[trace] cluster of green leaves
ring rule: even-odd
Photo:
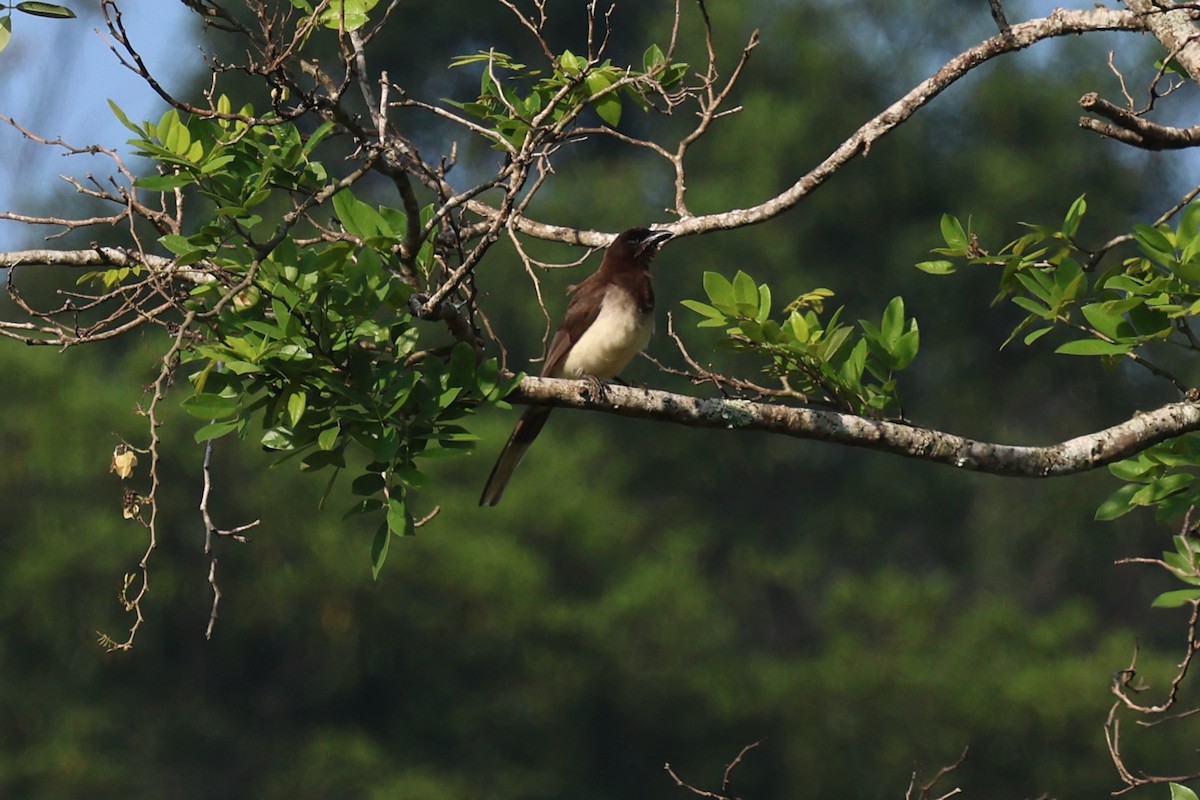
[[[292,210],[297,199],[315,197],[333,184],[313,151],[330,130],[325,125],[305,135],[290,123],[252,125],[230,118],[182,118],[171,110],[156,123],[133,124],[114,106],[119,118],[134,132],[133,147],[159,164],[161,174],[138,180],[137,187],[162,192],[185,190],[207,208],[189,235],[166,235],[159,240],[182,266],[201,264],[215,279],[192,288],[186,307],[197,314],[197,334],[183,360],[193,366],[194,394],[183,402],[187,412],[210,422],[195,434],[199,442],[227,435],[256,436],[264,447],[299,458],[302,470],[331,469],[330,485],[342,470],[351,470],[353,492],[362,498],[349,513],[378,513],[381,517],[371,552],[376,575],[385,560],[391,535],[413,532],[410,491],[426,484],[418,460],[457,453],[472,446],[472,436],[458,423],[479,404],[500,402],[517,379],[501,380],[495,359],[478,364],[472,345],[443,341],[418,349],[433,327],[417,321],[407,307],[414,290],[389,265],[407,230],[407,218],[400,209],[371,206],[345,187],[332,194],[328,209],[312,208],[309,213],[334,218],[325,224],[346,235],[329,238]],[[417,257],[418,266],[426,271],[432,263],[435,229]],[[107,287],[126,279],[120,269],[90,275]],[[229,102],[222,96],[217,111],[229,114]],[[427,223],[433,209],[426,208],[421,223]]]
[[[379,0],[331,0],[327,3],[321,4],[319,14],[310,0],[290,0],[291,5],[309,15],[315,15],[318,23],[327,28],[338,30],[352,31],[364,26],[369,19],[368,13],[378,4]]]
[[[6,3],[0,7],[0,11],[7,12],[0,16],[0,51],[4,50],[10,42],[12,37],[12,9],[29,15],[55,19],[66,19],[75,18],[76,14],[69,7],[37,0],[24,0],[15,4]]]
[[[1181,351],[1200,352],[1200,341],[1190,327],[1190,319],[1200,312],[1200,202],[1184,208],[1175,226],[1135,224],[1129,236],[1137,251],[1103,269],[1094,269],[1096,259],[1077,244],[1075,237],[1088,207],[1082,196],[1072,204],[1060,226],[1027,225],[1031,232],[1003,246],[994,257],[981,248],[973,234],[951,215],[942,216],[941,229],[946,246],[933,251],[968,264],[1001,266],[1000,294],[1027,312],[1007,341],[1032,328],[1022,339],[1028,345],[1054,330],[1067,330],[1072,337],[1055,348],[1057,353],[1113,359],[1130,356],[1151,367],[1143,352],[1153,345],[1170,345]],[[1139,508],[1154,508],[1159,522],[1182,518],[1200,504],[1200,435],[1188,434],[1154,446],[1131,458],[1109,466],[1112,474],[1126,483],[1104,501],[1095,515],[1099,520],[1112,520]],[[1177,552],[1164,554],[1164,561],[1181,580],[1200,587],[1200,563],[1189,541],[1177,536]],[[1200,598],[1200,588],[1162,594],[1155,605],[1177,605]],[[950,274],[959,268],[952,260],[936,260],[916,265],[931,274]],[[1166,371],[1151,366],[1156,374],[1170,378]]]
[[[1109,466],[1111,474],[1127,483],[1108,497],[1098,510],[1096,516],[1099,520],[1111,520],[1122,516],[1137,508],[1153,507],[1160,523],[1181,517],[1192,507],[1200,503],[1200,488],[1195,470],[1200,469],[1200,434],[1186,434],[1154,446],[1130,458]]]
[[[1126,483],[1110,495],[1097,510],[1096,518],[1100,520],[1116,519],[1138,508],[1154,507],[1157,521],[1166,522],[1192,514],[1200,501],[1200,434],[1187,434],[1154,446],[1132,458],[1110,465],[1110,472]],[[1200,543],[1190,530],[1174,537],[1175,550],[1163,552],[1162,562],[1179,580],[1194,587],[1200,587]],[[1152,604],[1159,607],[1176,607],[1200,599],[1200,588],[1165,591]]]
[[[643,53],[643,71],[617,67],[609,59],[595,65],[568,50],[559,55],[553,68],[547,73],[516,62],[511,56],[494,51],[456,57],[449,66],[456,67],[482,62],[486,64],[482,73],[479,97],[475,101],[451,104],[482,120],[512,147],[521,147],[533,129],[544,127],[559,131],[572,122],[588,107],[592,107],[603,122],[614,128],[621,122],[623,96],[644,110],[650,107],[649,93],[655,87],[667,88],[678,83],[686,73],[687,63],[671,62],[657,45],[652,45]]]
[[[732,282],[716,272],[706,272],[702,280],[709,301],[683,300],[683,305],[704,317],[697,326],[723,328],[725,337],[716,346],[739,351],[750,351],[766,357],[765,371],[783,382],[786,387],[805,396],[808,402],[829,405],[855,413],[876,413],[901,407],[895,373],[910,366],[919,349],[919,331],[916,319],[905,319],[903,300],[898,296],[889,302],[878,325],[859,319],[857,333],[852,325],[841,323],[842,307],[823,320],[824,302],[834,294],[828,289],[816,289],[792,301],[782,310],[786,316],[780,322],[771,318],[771,291],[766,284],[758,285],[746,272],[738,271]]]
[[[1071,331],[1073,338],[1059,345],[1055,352],[1073,355],[1119,358],[1152,343],[1169,342],[1194,350],[1200,348],[1186,320],[1200,311],[1200,203],[1186,207],[1174,229],[1168,224],[1134,226],[1131,236],[1139,252],[1101,270],[1094,269],[1093,256],[1078,245],[1075,237],[1087,209],[1083,196],[1074,201],[1060,226],[1026,225],[1030,232],[1004,245],[995,256],[982,249],[970,229],[948,214],[941,219],[941,230],[946,246],[933,252],[959,259],[963,264],[1001,266],[999,299],[1006,297],[1028,313],[1012,332],[1008,342],[1024,332],[1023,343],[1031,344],[1055,329]],[[945,259],[918,263],[918,268],[933,274],[952,274],[960,265]]]

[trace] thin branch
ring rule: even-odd
[[[918,788],[918,782],[920,778],[920,769],[914,769],[911,777],[909,786],[905,794],[905,800],[944,800],[962,792],[961,788],[957,787],[935,798],[932,797],[934,787],[945,777],[960,767],[965,761],[969,752],[969,747],[964,749],[955,761],[940,768],[930,780],[921,784],[915,798],[913,798],[913,791]]]
[[[895,129],[948,88],[977,67],[996,57],[1021,50],[1043,40],[1097,31],[1143,31],[1146,26],[1145,16],[1129,11],[1095,8],[1082,10],[1057,9],[1048,16],[1012,25],[1008,33],[994,36],[954,57],[932,75],[858,129],[820,163],[783,192],[755,206],[699,216],[686,217],[663,228],[678,236],[742,227],[767,221],[793,208],[856,157],[867,154],[874,143]],[[507,222],[520,233],[538,238],[594,247],[607,246],[614,234],[590,229],[577,229],[515,216]],[[468,202],[468,209],[490,221],[501,212],[481,200]]]
[[[1120,107],[1102,98],[1096,92],[1084,94],[1078,103],[1082,108],[1105,117],[1115,124],[1108,124],[1089,117],[1081,117],[1079,121],[1080,127],[1140,148],[1155,151],[1190,148],[1200,144],[1200,126],[1181,128],[1166,126],[1148,121],[1136,113]]]
[[[150,441],[147,451],[150,457],[149,472],[151,483],[150,490],[146,496],[137,498],[137,505],[148,504],[150,509],[149,519],[143,522],[148,531],[148,545],[138,565],[139,573],[127,575],[119,597],[126,611],[135,615],[124,642],[117,642],[105,634],[100,637],[101,645],[108,651],[129,651],[145,619],[141,604],[149,590],[149,561],[157,546],[158,492],[161,482],[159,468],[161,459],[158,409],[173,378],[191,326],[195,319],[195,312],[189,312],[180,323],[170,347],[160,360],[159,372],[151,387],[151,397],[148,407],[140,412],[147,419]],[[138,589],[131,597],[129,591],[136,581]],[[141,520],[135,505],[131,516]],[[125,509],[130,510],[128,502]]]
[[[744,746],[737,755],[724,769],[720,793],[701,789],[686,782],[678,776],[669,763],[664,763],[664,770],[677,786],[685,789],[697,796],[711,800],[737,800],[729,794],[732,775],[733,771],[740,765],[745,755],[762,744],[762,740]]]
[[[1011,30],[1011,26],[1007,19],[1002,5],[1001,0],[989,0],[991,14],[999,30],[1002,35],[1008,35]]]

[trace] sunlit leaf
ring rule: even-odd
[[[76,14],[69,8],[55,4],[43,2],[37,2],[33,0],[26,0],[28,1],[19,3],[14,7],[18,10],[28,14],[42,17],[66,19],[75,18]]]
[[[1200,599],[1200,589],[1183,589],[1165,592],[1156,597],[1151,606],[1159,608],[1173,608],[1183,606]],[[1177,795],[1173,786],[1172,791],[1173,800],[1178,797],[1187,797],[1187,795]],[[1195,800],[1196,794],[1191,792],[1189,800]]]

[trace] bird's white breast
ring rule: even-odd
[[[654,327],[653,313],[645,314],[638,308],[635,299],[627,292],[611,286],[603,298],[598,316],[569,351],[556,377],[573,378],[592,376],[603,379],[615,378],[635,356],[647,346]]]

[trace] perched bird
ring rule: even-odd
[[[605,380],[613,379],[647,345],[654,327],[654,295],[648,267],[662,244],[673,236],[668,232],[634,227],[621,233],[608,248],[598,270],[572,289],[564,320],[552,340],[541,373],[542,377]],[[551,412],[551,407],[530,406],[522,415],[494,467],[480,498],[480,506],[496,506],[514,470],[543,427]]]

